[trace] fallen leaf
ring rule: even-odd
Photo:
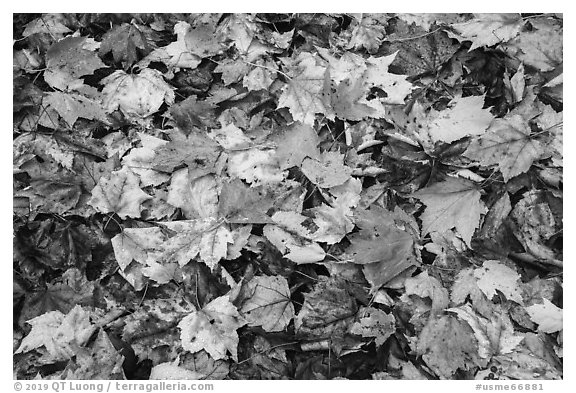
[[[363,336],[361,337],[370,337],[375,338],[375,342],[376,346],[381,346],[395,331],[395,319],[392,314],[388,314],[381,310],[371,307],[364,307],[359,310],[360,319],[351,326],[350,333]]]
[[[99,82],[104,86],[102,93],[104,97],[103,102],[103,106],[106,112],[110,113],[118,109],[122,111],[126,117],[135,121],[142,120],[155,113],[164,102],[171,104],[174,102],[174,88],[165,82],[160,71],[146,68],[136,75],[130,75],[119,69]]]
[[[328,188],[340,185],[346,182],[350,177],[352,170],[343,163],[344,156],[337,152],[323,152],[319,160],[311,158],[306,158],[302,163],[302,171],[311,182],[323,188]]]
[[[334,118],[326,92],[329,91],[329,80],[327,68],[319,63],[318,58],[309,53],[303,52],[295,58],[287,60],[283,59],[288,68],[287,74],[290,78],[283,90],[282,94],[279,99],[278,107],[288,107],[294,119],[308,125],[313,125],[316,113],[324,114],[328,118]]]
[[[294,316],[294,307],[290,299],[290,291],[288,283],[284,277],[278,276],[256,276],[249,281],[243,284],[243,290],[246,294],[239,307],[239,311],[246,320],[249,326],[261,326],[266,332],[276,332],[284,330],[288,325]]]
[[[489,47],[502,42],[506,42],[517,36],[520,32],[524,24],[524,20],[522,19],[520,14],[512,13],[508,14],[489,13],[485,14],[474,14],[475,18],[466,22],[452,24],[451,26],[458,34],[448,34],[462,42],[463,40],[473,41],[469,50],[470,51],[483,46]]]
[[[506,182],[512,178],[520,174],[528,171],[533,163],[544,155],[544,148],[539,141],[530,136],[530,128],[527,122],[519,115],[513,115],[507,118],[494,120],[487,132],[477,139],[473,140],[464,154],[468,157],[479,162],[483,166],[497,165]]]
[[[218,202],[219,198],[216,178],[212,175],[207,175],[193,179],[190,179],[188,167],[173,172],[168,190],[167,203],[181,209],[186,219],[217,217],[218,213]]]
[[[386,33],[385,29],[387,25],[386,15],[381,14],[360,13],[356,18],[353,19],[350,27],[352,30],[350,34],[351,36],[346,49],[356,49],[365,48],[370,53],[376,52],[380,46]]]
[[[154,169],[164,172],[171,173],[179,166],[184,165],[188,166],[188,176],[190,181],[202,176],[216,172],[216,165],[221,153],[221,149],[219,145],[211,139],[202,134],[192,133],[186,137],[180,133],[172,132],[170,135],[171,141],[155,149],[156,154],[153,160]]]
[[[484,359],[489,359],[497,355],[510,353],[524,340],[524,336],[515,334],[513,326],[509,316],[501,307],[494,307],[493,316],[489,319],[476,314],[468,304],[455,308],[451,308],[446,311],[455,312],[462,320],[467,322],[474,332],[475,337],[478,343],[478,355]]]
[[[484,104],[484,96],[471,96],[463,98],[459,96],[451,101],[453,106],[442,111],[432,111],[428,116],[432,118],[428,127],[428,132],[433,142],[439,141],[449,143],[470,135],[482,135],[488,128],[493,119],[492,115],[488,109],[482,109]]]
[[[404,284],[406,291],[406,295],[416,295],[422,298],[429,298],[432,302],[432,310],[442,310],[448,307],[449,301],[448,292],[439,280],[432,276],[429,276],[425,270],[417,276],[406,279]]]
[[[136,24],[123,23],[122,25],[116,26],[104,34],[99,51],[102,57],[111,51],[115,61],[122,63],[124,69],[128,69],[139,60],[138,52],[140,51],[145,57],[152,49],[145,36]]]
[[[122,162],[125,166],[129,167],[131,171],[138,175],[140,178],[140,183],[145,187],[152,185],[157,186],[163,183],[169,179],[169,176],[154,169],[154,160],[156,156],[155,150],[168,143],[169,142],[144,133],[139,133],[138,135],[142,145],[141,147],[131,149],[129,154],[123,157]]]
[[[422,221],[422,236],[434,232],[442,233],[455,227],[458,232],[466,244],[470,246],[472,236],[479,223],[481,214],[485,213],[485,208],[483,203],[480,199],[480,192],[474,183],[461,179],[449,178],[444,181],[422,189],[412,195],[422,201],[427,206],[421,217]]]
[[[91,120],[95,119],[107,123],[107,118],[100,103],[78,94],[73,94],[57,92],[52,92],[47,95],[44,101],[47,104],[57,112],[65,120],[69,127],[72,127],[78,118],[90,119]]]
[[[475,364],[477,360],[478,345],[472,330],[466,322],[460,321],[458,318],[448,315],[434,317],[429,319],[427,324],[419,335],[416,350],[430,368],[439,376],[444,379],[450,379],[458,369],[467,370],[472,368]]]
[[[109,178],[101,178],[96,186],[92,191],[92,195],[88,203],[101,213],[116,213],[120,218],[135,217],[140,217],[142,209],[142,203],[147,200],[152,198],[139,188],[139,178],[127,167],[124,167],[120,170],[113,172]]]
[[[97,328],[90,322],[90,313],[86,311],[80,306],[76,306],[66,315],[58,311],[51,311],[33,319],[27,322],[33,327],[30,332],[21,343],[15,353],[24,353],[43,346],[47,349],[49,356],[49,362],[52,363],[61,360],[69,360],[75,353],[75,348],[84,345]]]
[[[490,299],[497,294],[496,290],[497,290],[504,294],[508,300],[512,300],[520,304],[523,304],[520,287],[520,277],[516,271],[495,260],[488,260],[483,263],[482,267],[475,269],[474,275],[478,280],[477,285],[486,295]]]
[[[319,276],[319,280],[316,283],[313,290],[309,293],[304,294],[304,303],[300,311],[294,320],[294,324],[296,333],[315,338],[334,338],[345,334],[349,329],[357,312],[357,306],[355,301],[351,295],[347,291],[345,281],[334,277],[330,278],[323,276]]]
[[[230,301],[228,296],[224,295],[215,299],[201,309],[190,314],[183,318],[178,325],[181,331],[180,335],[182,343],[182,347],[186,350],[194,353],[204,350],[215,360],[228,358],[228,352],[234,361],[238,361],[237,355],[238,337],[237,329],[246,324],[246,321],[241,317],[236,308]]]
[[[525,308],[533,322],[538,323],[538,330],[545,333],[554,333],[563,330],[563,310],[552,303],[548,299],[544,298],[542,304],[534,304]]]
[[[308,125],[296,122],[281,133],[277,139],[276,160],[277,158],[281,171],[296,166],[301,166],[303,160],[308,157],[317,159],[321,156],[317,147],[319,140],[317,135],[313,128]]]
[[[559,23],[547,18],[540,18],[531,22],[533,28],[524,32],[507,43],[502,45],[504,51],[522,61],[526,64],[535,68],[543,72],[552,71],[554,68],[562,63],[563,55],[563,28]]]

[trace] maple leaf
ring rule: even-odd
[[[336,277],[330,277],[320,276],[312,291],[303,295],[305,299],[301,309],[294,321],[295,333],[316,338],[333,338],[344,335],[349,329],[357,312],[357,306],[354,299],[347,290],[345,281]]]
[[[287,60],[283,59],[288,68],[287,74],[290,78],[287,83],[279,99],[278,107],[288,107],[294,119],[305,124],[314,125],[315,113],[322,113],[329,119],[333,119],[333,115],[328,96],[329,88],[329,75],[327,67],[319,64],[318,58],[311,54],[306,52],[302,52],[296,58]]]
[[[95,70],[107,67],[94,52],[92,43],[94,39],[89,39],[82,37],[67,37],[53,44],[48,50],[46,54],[46,63],[47,69],[44,74],[44,80],[52,87],[62,90],[77,87],[84,82],[78,78],[83,76],[93,74]]]
[[[60,36],[64,34],[72,32],[69,28],[65,26],[62,22],[61,14],[45,14],[40,17],[33,20],[27,24],[22,34],[23,37],[28,37],[34,34],[39,34],[44,33],[53,35]]]
[[[469,325],[455,317],[448,315],[431,317],[418,337],[417,348],[417,352],[431,369],[441,378],[448,379],[459,369],[468,370],[474,365],[477,360],[478,345],[473,332]]]
[[[147,250],[154,250],[163,243],[161,228],[155,227],[150,228],[127,228],[123,231],[112,238],[111,242],[113,247],[116,260],[122,270],[125,270],[133,260],[143,264],[147,264],[148,254]]]
[[[197,96],[193,95],[170,107],[170,112],[179,128],[185,135],[189,135],[193,131],[197,129],[214,128],[218,128],[214,113],[215,105],[204,101],[197,101]]]
[[[416,295],[422,298],[429,297],[432,301],[432,310],[441,310],[447,307],[449,303],[448,291],[443,286],[441,282],[433,276],[429,276],[425,270],[417,276],[406,279],[404,284],[406,289],[405,295]]]
[[[470,96],[468,97],[457,97],[451,101],[452,107],[439,112],[433,111],[428,115],[431,119],[428,128],[428,132],[433,142],[440,141],[449,143],[470,135],[482,135],[488,128],[493,119],[493,117],[488,109],[482,109],[484,102],[484,96]]]
[[[422,221],[422,235],[424,236],[429,233],[434,232],[442,233],[455,227],[458,232],[466,244],[470,247],[472,235],[479,224],[480,217],[485,211],[484,205],[480,199],[481,194],[477,187],[471,182],[458,178],[449,178],[444,181],[422,189],[412,195],[424,202],[426,208],[421,217]]]
[[[366,93],[362,79],[356,79],[355,81],[345,80],[338,85],[334,94],[332,97],[332,105],[337,118],[358,121],[375,114],[375,109],[360,101],[365,97]]]
[[[142,120],[156,112],[164,102],[171,104],[174,100],[174,89],[163,80],[162,75],[159,71],[147,68],[143,70],[137,75],[130,75],[121,70],[116,71],[99,82],[104,86],[102,93],[104,97],[103,102],[103,106],[106,112],[110,113],[119,108],[128,118],[136,121]]]
[[[483,263],[482,267],[475,269],[474,276],[478,279],[477,284],[479,288],[483,291],[486,296],[490,299],[497,294],[496,290],[497,290],[504,294],[508,300],[512,300],[523,305],[523,301],[520,288],[520,277],[516,271],[495,260],[488,260]]]
[[[188,171],[189,181],[214,172],[216,163],[220,155],[221,149],[219,145],[211,139],[202,134],[197,133],[193,133],[186,137],[180,133],[173,132],[169,134],[172,141],[164,145],[157,147],[155,151],[156,155],[153,160],[154,169],[170,173],[176,168],[184,164],[188,167]]]
[[[352,172],[351,168],[343,164],[344,156],[337,152],[332,152],[326,151],[321,154],[320,159],[306,158],[302,163],[301,170],[311,182],[323,188],[328,188],[340,185],[344,183],[349,179]]]
[[[155,150],[169,142],[144,133],[138,133],[138,136],[141,142],[142,147],[131,149],[129,154],[123,157],[122,161],[125,166],[140,177],[140,182],[144,187],[152,185],[156,186],[161,184],[170,178],[168,175],[153,169],[154,167],[153,161],[156,155]]]
[[[270,149],[262,150],[258,148],[252,148],[242,151],[237,151],[229,153],[227,171],[230,176],[242,179],[254,186],[262,184],[282,182],[287,175],[287,171],[281,171],[275,157],[275,149]]]
[[[212,23],[199,23],[186,32],[184,39],[186,44],[186,46],[191,53],[202,58],[212,56],[219,53],[224,49],[220,42],[218,35]]]
[[[352,219],[352,213],[349,207],[341,205],[340,206],[332,207],[326,204],[323,204],[319,206],[308,210],[310,212],[314,215],[313,221],[318,228],[309,235],[311,239],[318,242],[325,242],[328,244],[334,244],[340,242],[344,237],[347,234],[353,230],[354,226]]]
[[[239,311],[247,321],[249,326],[261,326],[266,332],[276,332],[284,330],[294,316],[294,307],[290,300],[290,291],[288,283],[284,277],[278,276],[256,276],[244,284],[241,290],[245,293],[239,307]]]
[[[366,71],[362,76],[365,87],[368,91],[375,88],[381,89],[385,93],[385,97],[371,99],[367,98],[361,102],[368,106],[374,108],[382,118],[385,112],[384,105],[403,104],[406,97],[412,90],[412,84],[406,80],[406,76],[393,74],[389,72],[389,67],[396,57],[397,52],[390,55],[379,57],[369,57],[366,61],[367,67]]]
[[[477,278],[474,275],[474,270],[470,268],[459,271],[452,286],[450,297],[453,303],[459,305],[465,302],[467,298],[470,298],[473,306],[477,311],[485,317],[491,317],[493,312],[493,307],[490,301],[479,287]]]
[[[387,24],[386,16],[381,14],[359,14],[359,17],[354,18],[350,28],[352,28],[350,40],[347,45],[347,49],[356,48],[354,49],[365,48],[369,53],[373,53],[377,51],[386,33],[385,28]]]
[[[300,224],[303,220],[299,222],[283,222],[284,226],[288,226],[290,230],[284,229],[282,226],[269,224],[264,227],[263,232],[264,236],[287,258],[299,264],[312,263],[322,261],[326,256],[325,252],[318,244],[311,241],[306,237],[310,233]],[[292,230],[296,228],[300,228],[300,234],[293,234]],[[279,216],[277,212],[272,218],[277,220]]]
[[[548,299],[544,298],[542,304],[534,304],[525,308],[533,322],[538,323],[538,330],[545,333],[552,333],[560,331],[563,329],[563,310],[552,303]]]
[[[182,347],[186,350],[194,353],[204,350],[215,360],[228,358],[227,351],[234,361],[238,361],[237,356],[238,336],[237,329],[246,324],[246,321],[242,318],[237,309],[230,301],[227,295],[216,298],[200,310],[194,312],[183,318],[178,325],[181,331],[181,335]]]
[[[389,264],[389,269],[393,270],[397,274],[406,268],[405,261],[406,255],[412,252],[413,241],[410,234],[397,228],[394,222],[392,214],[386,210],[373,204],[368,210],[360,210],[355,212],[355,217],[356,225],[360,228],[360,232],[354,234],[349,237],[352,244],[348,251],[353,258],[355,263],[364,264],[385,261]]]
[[[395,331],[395,319],[392,314],[388,314],[381,310],[371,307],[364,307],[359,310],[360,320],[353,324],[350,329],[350,333],[363,336],[361,337],[374,337],[376,346],[381,346]]]
[[[106,115],[100,103],[78,94],[73,94],[58,92],[51,92],[53,93],[48,93],[43,102],[55,110],[66,122],[71,128],[78,118],[97,120],[108,123]]]
[[[225,149],[235,151],[239,150],[243,150],[250,147],[252,143],[251,139],[246,136],[242,130],[233,124],[229,124],[219,129],[213,129],[208,135]]]
[[[218,212],[218,194],[216,178],[211,175],[207,175],[190,180],[189,168],[183,168],[173,173],[168,190],[168,195],[167,202],[173,206],[181,208],[184,215],[187,219],[216,217]]]
[[[488,359],[496,355],[511,353],[520,342],[524,340],[524,336],[514,334],[514,329],[508,313],[500,307],[494,307],[493,316],[489,319],[478,315],[473,311],[470,305],[466,304],[457,308],[451,308],[446,311],[455,312],[462,320],[466,321],[473,331],[478,344],[478,354],[481,358]]]
[[[89,348],[80,348],[76,354],[75,358],[70,361],[63,372],[61,378],[66,379],[74,380],[83,379],[89,380],[96,379],[126,379],[122,368],[124,356],[116,350],[108,335],[103,329],[99,329],[98,335]]]
[[[141,30],[134,24],[123,23],[122,25],[113,27],[112,29],[104,34],[99,50],[102,57],[111,51],[115,62],[121,62],[126,70],[138,61],[138,49],[145,57],[152,49],[145,36]]]
[[[542,18],[537,20],[531,21],[532,29],[524,32],[509,42],[501,45],[505,52],[512,56],[517,58],[526,64],[531,66],[543,72],[550,71],[562,63],[563,55],[563,31],[560,24],[552,20]]]
[[[101,213],[116,213],[120,218],[135,217],[140,217],[142,209],[141,203],[152,198],[139,188],[139,178],[127,167],[123,167],[121,170],[112,172],[109,178],[101,178],[96,186],[92,191],[92,195],[88,203]]]
[[[267,90],[275,80],[277,74],[274,70],[279,69],[276,63],[272,61],[264,59],[259,59],[255,61],[256,66],[244,76],[242,84],[250,91]]]
[[[542,143],[530,135],[531,130],[527,122],[519,115],[512,115],[507,118],[499,119],[495,119],[486,133],[477,139],[473,140],[464,154],[466,156],[477,161],[484,166],[497,165],[506,182],[516,176],[529,170],[533,162],[543,157],[545,153]]]
[[[306,157],[313,158],[319,158],[320,154],[317,147],[319,140],[317,135],[313,128],[308,125],[299,122],[295,122],[277,137],[276,141],[278,145],[276,151],[276,155],[281,171],[296,166],[300,166]]]
[[[505,14],[489,13],[487,14],[476,14],[472,20],[465,22],[452,24],[451,26],[458,34],[453,34],[449,32],[450,36],[461,41],[467,40],[473,42],[469,50],[470,51],[482,46],[492,46],[501,42],[506,42],[517,36],[525,23],[520,14]]]
[[[70,359],[75,353],[75,348],[86,343],[96,328],[90,321],[90,313],[86,311],[80,306],[77,305],[66,315],[58,311],[52,311],[27,321],[33,327],[30,332],[22,341],[15,353],[24,353],[43,346],[47,349],[51,362]]]
[[[174,26],[174,33],[178,39],[163,47],[155,49],[137,64],[142,68],[149,66],[150,63],[159,61],[162,62],[171,68],[187,68],[194,69],[200,64],[202,59],[198,56],[189,51],[186,42],[186,35],[191,31],[191,25],[183,21],[179,21]]]
[[[430,73],[436,74],[441,72],[442,66],[449,61],[458,50],[460,45],[456,44],[446,33],[440,30],[435,30],[426,35],[426,31],[430,28],[422,25],[423,28],[398,21],[395,26],[394,33],[387,36],[385,41],[389,41],[390,51],[399,51],[392,65],[399,69],[402,73],[412,77]],[[418,14],[422,19],[423,25],[427,25],[426,18],[430,22],[428,14]],[[448,14],[457,17],[456,14]],[[414,20],[418,20],[417,16]]]
[[[252,188],[247,186],[240,179],[233,179],[224,183],[220,193],[218,210],[220,215],[225,218],[229,223],[245,224],[250,223],[259,224],[272,223],[271,219],[266,213],[274,205],[273,195],[261,187]]]

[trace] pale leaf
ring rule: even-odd
[[[124,166],[121,170],[113,172],[109,178],[101,178],[96,186],[92,191],[92,196],[88,202],[92,206],[98,211],[102,213],[116,213],[119,217],[124,218],[131,217],[136,218],[140,217],[142,209],[142,202],[153,198],[140,189],[138,177],[130,170]]]
[[[232,359],[238,362],[237,353],[237,348],[239,340],[237,329],[246,324],[246,321],[241,317],[236,308],[230,301],[227,295],[224,295],[215,299],[205,306],[202,310],[196,311],[183,318],[178,325],[181,331],[180,337],[182,342],[182,346],[185,350],[195,353],[205,349],[214,360],[229,358],[227,353],[230,353]]]
[[[468,97],[458,97],[452,100],[451,107],[438,112],[431,113],[432,118],[428,130],[430,137],[434,142],[439,141],[449,143],[470,135],[482,135],[488,128],[493,118],[493,116],[488,109],[482,109],[484,104],[484,96],[470,96]]]
[[[518,35],[524,24],[524,20],[522,19],[520,14],[503,14],[493,13],[491,14],[475,14],[475,18],[467,22],[452,24],[451,27],[459,34],[451,34],[452,38],[456,38],[460,41],[472,41],[470,51],[482,46],[492,46],[501,42],[506,42]]]
[[[525,308],[533,322],[538,323],[538,330],[545,333],[552,333],[560,331],[563,329],[563,310],[552,303],[548,299],[544,298],[542,304],[535,304]]]
[[[520,277],[517,272],[496,260],[488,260],[483,263],[482,267],[475,269],[474,275],[478,280],[477,285],[486,295],[490,299],[497,294],[496,290],[497,290],[504,294],[508,300],[512,300],[520,304],[523,304],[520,287]]]
[[[290,291],[288,283],[284,277],[278,276],[256,276],[251,280],[244,284],[243,290],[247,291],[247,296],[242,302],[239,310],[248,322],[248,326],[261,326],[266,332],[276,332],[284,330],[288,325],[294,316],[294,307],[290,299]]]
[[[520,174],[528,171],[533,163],[544,155],[545,151],[540,141],[535,139],[530,136],[530,128],[527,122],[519,115],[511,115],[510,117],[501,119],[494,120],[487,132],[477,139],[473,140],[464,154],[468,157],[479,162],[483,166],[497,165],[506,182],[512,178]]]
[[[472,236],[479,223],[481,214],[485,213],[485,208],[483,203],[480,199],[480,191],[473,183],[465,180],[452,178],[448,178],[440,183],[436,183],[431,186],[424,188],[413,194],[413,196],[423,201],[426,206],[425,210],[421,217],[422,221],[422,236],[434,232],[442,233],[451,229],[455,228],[469,247],[470,245]]]

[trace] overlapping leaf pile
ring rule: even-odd
[[[562,15],[524,14],[156,14],[152,15],[48,14],[14,16],[14,368],[18,378],[335,379],[562,379]]]

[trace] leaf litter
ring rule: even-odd
[[[14,376],[24,379],[562,379],[563,345],[563,93],[563,18],[561,14],[366,14],[14,14],[14,125],[13,129],[14,263]]]

